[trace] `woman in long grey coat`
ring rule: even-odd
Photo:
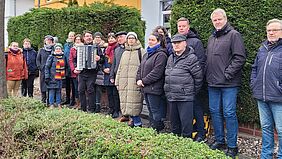
[[[123,116],[128,116],[132,117],[128,124],[132,127],[137,126],[142,126],[141,120],[139,116],[142,110],[142,97],[140,88],[137,86],[136,81],[136,77],[139,65],[142,57],[144,53],[144,51],[140,42],[137,37],[137,34],[133,32],[129,32],[126,38],[125,51],[122,55],[119,67],[117,73],[116,80],[115,84],[116,84],[119,92],[120,98],[120,103],[121,111]]]

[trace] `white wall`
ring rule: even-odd
[[[145,38],[145,47],[147,47],[147,44],[148,38],[150,34],[156,26],[161,25],[162,25],[162,18],[161,11],[160,0],[142,0],[141,3],[141,14],[143,21],[144,19],[146,23]]]
[[[6,0],[5,3],[5,40],[4,38],[5,43],[5,47],[7,47],[9,45],[8,42],[8,38],[7,25],[8,21],[11,17],[21,15],[28,11],[32,8],[34,7],[34,0]]]

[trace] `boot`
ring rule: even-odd
[[[47,101],[47,97],[46,92],[41,92],[41,99],[42,103],[47,104],[46,99]]]
[[[62,109],[62,107],[59,103],[57,107],[60,109]]]
[[[96,104],[95,113],[100,113],[101,108],[100,103],[98,104]]]
[[[54,109],[54,105],[50,105],[49,107],[50,109]]]
[[[72,99],[69,105],[71,107],[75,106],[76,102],[75,103],[75,99]]]
[[[77,101],[75,102],[76,104],[74,108],[75,109],[80,109],[80,101],[77,97],[75,100]]]

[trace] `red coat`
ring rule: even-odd
[[[26,61],[24,58],[22,51],[20,49],[16,54],[12,53],[9,49],[7,56],[6,67],[6,80],[17,80],[28,79],[28,71]]]
[[[77,75],[79,74],[75,74],[74,71],[76,67],[77,59],[76,61],[77,54],[76,49],[77,48],[73,47],[70,49],[69,64],[71,71],[71,78],[77,78]]]

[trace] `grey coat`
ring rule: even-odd
[[[219,31],[215,31],[210,37],[208,41],[207,52],[206,76],[209,87],[233,87],[241,85],[242,69],[244,64],[246,60],[246,54],[244,45],[243,40],[240,33],[227,23],[223,29]]]
[[[164,90],[168,101],[193,101],[195,97],[195,96],[200,89],[202,85],[203,79],[203,72],[201,66],[197,57],[194,53],[194,52],[193,48],[189,47],[187,47],[183,54],[179,56],[178,57],[175,53],[169,56],[166,67],[165,74],[165,81]]]
[[[42,92],[46,92],[47,90],[47,88],[45,82],[45,66],[48,56],[52,54],[50,53],[53,51],[47,51],[43,48],[41,48],[38,53],[36,60],[36,64],[37,66],[40,71],[40,91]]]
[[[122,55],[125,50],[125,49],[124,45],[119,45],[119,46],[115,48],[114,53],[114,57],[113,64],[111,66],[110,71],[111,69],[110,74],[110,79],[115,79],[119,66]]]

